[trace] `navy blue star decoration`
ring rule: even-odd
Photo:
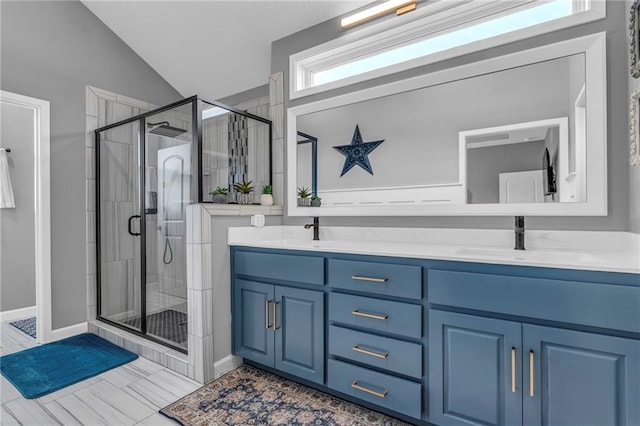
[[[357,124],[350,145],[333,146],[335,147],[332,147],[346,157],[342,170],[341,177],[356,165],[358,165],[373,176],[372,167],[367,156],[385,140],[381,140],[364,143],[358,126]]]

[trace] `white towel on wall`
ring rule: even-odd
[[[9,167],[6,152],[3,148],[0,148],[0,208],[15,208],[14,196],[9,171]]]

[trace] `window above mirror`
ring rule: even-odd
[[[508,1],[470,1],[466,0],[446,1],[418,2],[418,11],[360,29],[354,28],[338,39],[295,54],[290,57],[290,98],[293,99],[443,60],[569,27],[604,18],[606,14],[605,0],[542,0]]]

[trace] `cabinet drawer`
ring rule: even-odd
[[[283,254],[262,253],[237,251],[234,257],[234,274],[249,275],[249,276],[311,284],[324,285],[324,259],[319,257]]]
[[[422,393],[420,384],[389,375],[373,371],[336,360],[330,359],[328,363],[328,387],[343,393],[418,419],[421,417],[421,403]]]
[[[330,286],[340,288],[390,296],[417,299],[422,299],[422,272],[420,266],[389,264],[369,262],[331,259],[328,262],[328,282]]]
[[[640,332],[640,287],[512,276],[437,270],[429,270],[428,275],[429,303],[534,318],[635,332]]]
[[[422,344],[411,343],[396,339],[382,337],[366,333],[335,326],[331,326],[329,333],[329,350],[330,354],[401,374],[419,379],[422,377]]]
[[[329,320],[345,324],[363,327],[373,330],[386,332],[414,338],[422,338],[422,306],[418,305],[336,293],[329,293]]]

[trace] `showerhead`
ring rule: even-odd
[[[149,133],[157,134],[162,136],[173,137],[179,136],[181,134],[186,132],[186,130],[170,126],[170,123],[167,121],[156,123],[147,123],[147,127],[150,128]]]

